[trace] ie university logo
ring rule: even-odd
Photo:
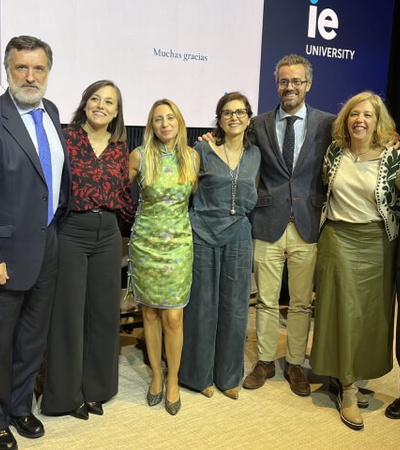
[[[307,37],[310,39],[314,39],[321,38],[327,41],[331,41],[335,39],[338,33],[339,25],[339,18],[335,11],[330,7],[322,9],[317,6],[319,0],[310,0],[308,19]],[[307,43],[305,51],[307,55],[316,56],[327,58],[334,58],[339,59],[354,60],[356,51],[351,49],[319,45],[315,45],[311,43]]]

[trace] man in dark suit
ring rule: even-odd
[[[57,270],[57,246],[56,223],[66,213],[70,184],[69,166],[57,108],[54,104],[43,98],[52,64],[52,51],[48,44],[35,37],[21,36],[12,38],[6,47],[4,61],[9,87],[0,99],[0,357],[0,450],[18,449],[17,443],[9,427],[11,424],[23,437],[36,438],[44,434],[43,424],[32,414],[32,401],[35,379],[44,354]],[[42,110],[44,128],[51,157],[51,182],[46,183],[45,176],[39,156],[40,140],[31,112],[34,108]]]
[[[308,60],[298,55],[288,55],[281,59],[276,66],[275,75],[280,104],[276,109],[255,117],[253,123],[257,146],[261,149],[262,159],[257,204],[252,214],[252,221],[254,244],[254,272],[258,290],[256,325],[258,348],[258,361],[242,385],[250,390],[261,387],[267,379],[275,375],[275,355],[277,350],[279,329],[279,297],[285,261],[287,265],[290,301],[287,318],[287,339],[285,377],[295,395],[306,396],[310,394],[310,386],[303,369],[311,317],[311,307],[320,217],[325,195],[322,179],[322,169],[324,154],[331,141],[331,127],[335,115],[315,109],[305,103],[306,94],[312,87],[312,66]],[[289,129],[289,121],[293,124],[291,132],[291,146],[285,136]]]

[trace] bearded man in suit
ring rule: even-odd
[[[57,272],[57,242],[56,225],[66,213],[70,187],[70,174],[66,148],[56,106],[44,97],[53,60],[52,51],[48,44],[33,36],[19,36],[11,39],[6,47],[4,61],[9,88],[0,98],[0,359],[0,450],[14,450],[19,447],[9,427],[11,425],[25,438],[38,438],[44,434],[43,424],[32,413],[32,403],[35,380],[44,354]],[[33,109],[41,111],[49,155],[50,174],[44,170],[40,155],[43,139],[39,136],[32,113]]]
[[[280,104],[273,110],[256,116],[253,120],[256,145],[260,148],[262,159],[258,192],[258,201],[252,213],[252,230],[254,242],[254,273],[258,291],[258,300],[256,314],[256,326],[258,353],[258,360],[242,385],[248,389],[257,389],[275,375],[275,360],[278,343],[279,327],[279,298],[285,262],[287,264],[288,286],[290,299],[287,317],[287,339],[284,375],[294,393],[300,396],[307,396],[311,393],[309,382],[303,370],[311,317],[311,308],[321,211],[326,196],[321,174],[325,152],[331,141],[331,127],[335,116],[306,104],[306,94],[311,89],[313,78],[312,64],[300,55],[291,54],[282,58],[276,65],[275,78]],[[285,138],[291,123],[291,153]]]

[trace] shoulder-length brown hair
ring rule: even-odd
[[[351,143],[348,127],[348,118],[353,108],[360,103],[366,101],[370,102],[374,110],[377,120],[376,128],[373,134],[373,138],[372,147],[384,147],[389,142],[393,140],[397,140],[398,136],[395,123],[383,101],[380,96],[370,91],[363,91],[350,98],[343,106],[333,124],[332,137],[338,146],[345,148],[349,148]]]
[[[109,80],[99,80],[88,86],[83,93],[80,103],[72,118],[71,124],[83,126],[86,122],[87,118],[85,111],[86,104],[92,95],[100,89],[107,86],[110,86],[115,89],[117,96],[117,108],[118,114],[110,123],[107,130],[112,134],[109,140],[110,143],[123,142],[127,141],[127,136],[126,129],[124,124],[122,96],[120,90],[115,84],[115,83]]]

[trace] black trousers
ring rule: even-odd
[[[57,269],[57,238],[55,227],[52,223],[47,230],[47,236],[43,262],[39,276],[34,286],[29,291],[12,291],[7,289],[6,285],[0,287],[0,429],[8,428],[10,415],[15,416],[26,416],[31,414],[33,391],[36,377],[44,354],[54,292]],[[28,259],[25,263],[29,271],[29,263]]]
[[[86,401],[106,401],[118,392],[119,328],[122,244],[116,216],[111,212],[102,212],[73,213],[67,218],[59,234],[59,267],[56,290],[47,347],[47,364],[42,402],[41,406],[43,414],[55,414],[68,412],[76,408]]]

